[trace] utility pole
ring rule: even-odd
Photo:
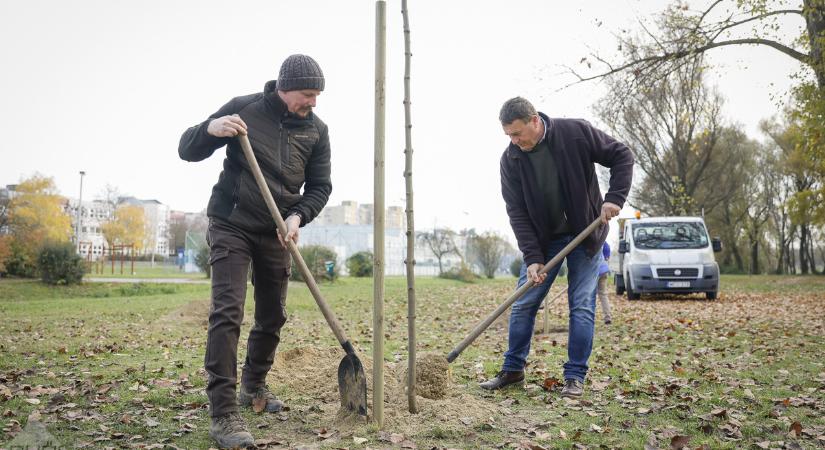
[[[85,175],[85,171],[80,171],[80,188],[78,205],[77,218],[76,241],[77,249],[77,253],[80,254],[81,250],[81,243],[82,221],[82,203],[83,183],[83,179]]]

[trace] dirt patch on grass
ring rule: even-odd
[[[202,326],[204,327],[208,325],[208,320],[211,304],[210,299],[202,299],[190,302],[173,311],[161,318],[161,322],[166,323],[173,323],[194,326]]]
[[[451,382],[446,357],[442,355],[424,354],[419,357],[416,367],[418,415],[409,413],[406,385],[406,361],[395,363],[386,362],[384,368],[384,422],[386,428],[408,435],[413,435],[437,425],[442,428],[466,429],[469,424],[482,422],[499,409],[496,405],[467,393],[468,387],[456,385]],[[331,426],[335,423],[340,403],[337,381],[337,367],[345,352],[339,348],[300,347],[278,353],[274,366],[268,377],[268,382],[273,388],[285,390],[284,399],[298,405],[311,405],[305,411],[311,412],[313,421]],[[363,364],[367,381],[369,413],[373,413],[373,392],[372,388],[373,366],[371,358],[361,352],[359,358]],[[339,425],[342,430],[353,425]],[[299,410],[307,406],[298,406]]]

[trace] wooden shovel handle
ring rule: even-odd
[[[247,134],[240,134],[238,138],[244,154],[261,193],[281,235],[284,239],[288,248],[312,295],[331,329],[341,345],[348,354],[354,354],[354,349],[345,335],[342,327],[324,299],[315,280],[300,253],[296,243],[291,240],[286,240],[287,230],[286,224],[279,211],[272,195],[268,187],[255,157]]]
[[[448,362],[452,362],[482,333],[505,311],[528,290],[536,284],[532,280],[528,280],[513,293],[491,314],[477,325],[464,340],[463,340],[449,353],[447,358]],[[547,263],[543,267],[538,273],[545,274],[564,259],[567,255],[599,226],[601,222],[600,217],[595,220]]]

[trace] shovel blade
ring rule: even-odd
[[[341,361],[338,368],[338,380],[342,411],[367,417],[367,393],[366,378],[362,364],[358,357],[353,353],[348,353]]]

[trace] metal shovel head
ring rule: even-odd
[[[357,356],[353,353],[348,353],[341,361],[338,368],[338,380],[342,411],[367,417],[367,390],[365,373],[361,362]]]

